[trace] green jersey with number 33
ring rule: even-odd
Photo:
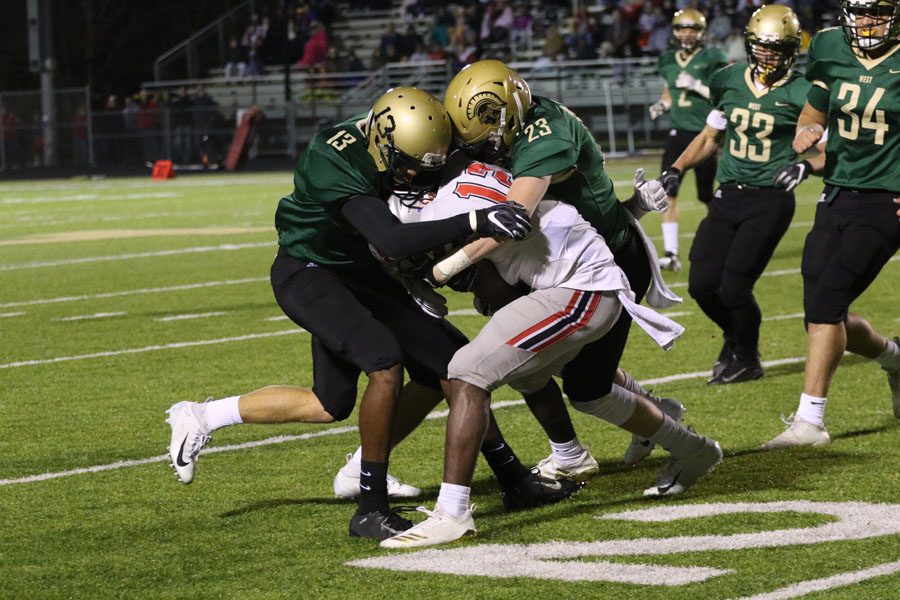
[[[750,66],[742,61],[719,70],[713,75],[710,87],[712,104],[723,113],[728,122],[723,143],[723,151],[718,164],[716,179],[721,183],[740,183],[762,187],[772,187],[775,176],[782,167],[795,160],[797,155],[792,148],[797,119],[805,103],[811,84],[800,75],[791,73],[773,86],[760,90],[752,79]]]
[[[371,156],[367,151],[367,139],[357,125],[366,115],[358,116],[319,132],[313,139],[294,169],[294,191],[280,200],[275,217],[279,243],[292,256],[320,264],[361,269],[370,268],[378,264],[370,252],[366,241],[343,216],[340,210],[345,200],[356,195],[366,195],[387,198],[390,192],[387,177],[379,173]]]
[[[826,149],[825,182],[843,188],[900,192],[900,43],[878,59],[869,59],[856,55],[845,40],[840,27],[819,31],[812,39],[806,76],[813,84],[809,97],[810,104],[821,112],[827,112],[828,139]],[[827,92],[827,105],[823,92]]]
[[[615,194],[612,182],[604,169],[604,157],[594,137],[581,120],[565,106],[543,97],[533,96],[534,104],[513,144],[511,152],[511,170],[514,178],[526,176],[537,177],[552,176],[548,195],[574,206],[579,212],[605,239],[610,248],[616,250],[623,243],[627,221],[624,209]]]
[[[676,129],[699,132],[704,128],[707,115],[712,108],[711,103],[698,93],[676,87],[675,83],[681,71],[687,73],[705,85],[709,85],[710,79],[715,71],[727,64],[726,56],[720,48],[700,48],[685,59],[681,50],[670,50],[659,57],[657,70],[666,84],[671,95],[670,122],[672,128]]]

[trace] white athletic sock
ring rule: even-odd
[[[551,447],[553,457],[556,463],[564,467],[574,467],[584,452],[584,449],[577,437],[569,441],[562,443],[549,442]]]
[[[662,224],[663,244],[665,252],[670,252],[676,255],[678,254],[679,247],[678,230],[679,226],[677,222],[663,222]]]
[[[821,398],[802,393],[795,417],[823,428],[824,426],[824,416],[827,400],[827,398]]]
[[[667,415],[663,414],[663,421],[659,429],[648,439],[664,448],[673,456],[677,458],[683,456],[694,454],[706,444],[706,439],[678,423]]]
[[[243,423],[238,407],[239,395],[205,403],[201,405],[204,409],[204,417],[210,432],[220,428]]]
[[[886,339],[887,346],[884,352],[874,359],[885,371],[892,371],[900,369],[900,346],[894,341],[890,339]]]
[[[446,483],[442,483],[436,505],[441,508],[443,512],[457,518],[462,518],[469,508],[469,501],[471,489],[470,487]]]

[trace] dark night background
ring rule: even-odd
[[[240,0],[207,0],[186,2],[178,0],[53,0],[52,7],[54,53],[57,61],[54,79],[54,87],[90,85],[95,97],[109,93],[130,94],[137,91],[141,82],[153,79],[153,62],[155,58],[238,4]],[[40,88],[39,74],[28,71],[27,13],[26,0],[0,0],[0,91],[35,90]]]

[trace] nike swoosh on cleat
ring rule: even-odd
[[[185,437],[182,442],[181,446],[176,456],[176,462],[177,466],[182,467],[189,466],[191,462],[184,462],[182,459],[183,451],[187,438]]]
[[[360,488],[365,490],[367,491],[371,491],[371,487],[364,484],[360,484]]]
[[[363,471],[362,468],[360,471],[361,475],[366,476],[370,476],[373,474],[370,472]]]

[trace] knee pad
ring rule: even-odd
[[[601,419],[617,426],[621,426],[631,418],[635,410],[637,402],[635,395],[617,384],[613,384],[611,391],[603,397],[587,402],[571,402],[572,406],[577,410]]]

